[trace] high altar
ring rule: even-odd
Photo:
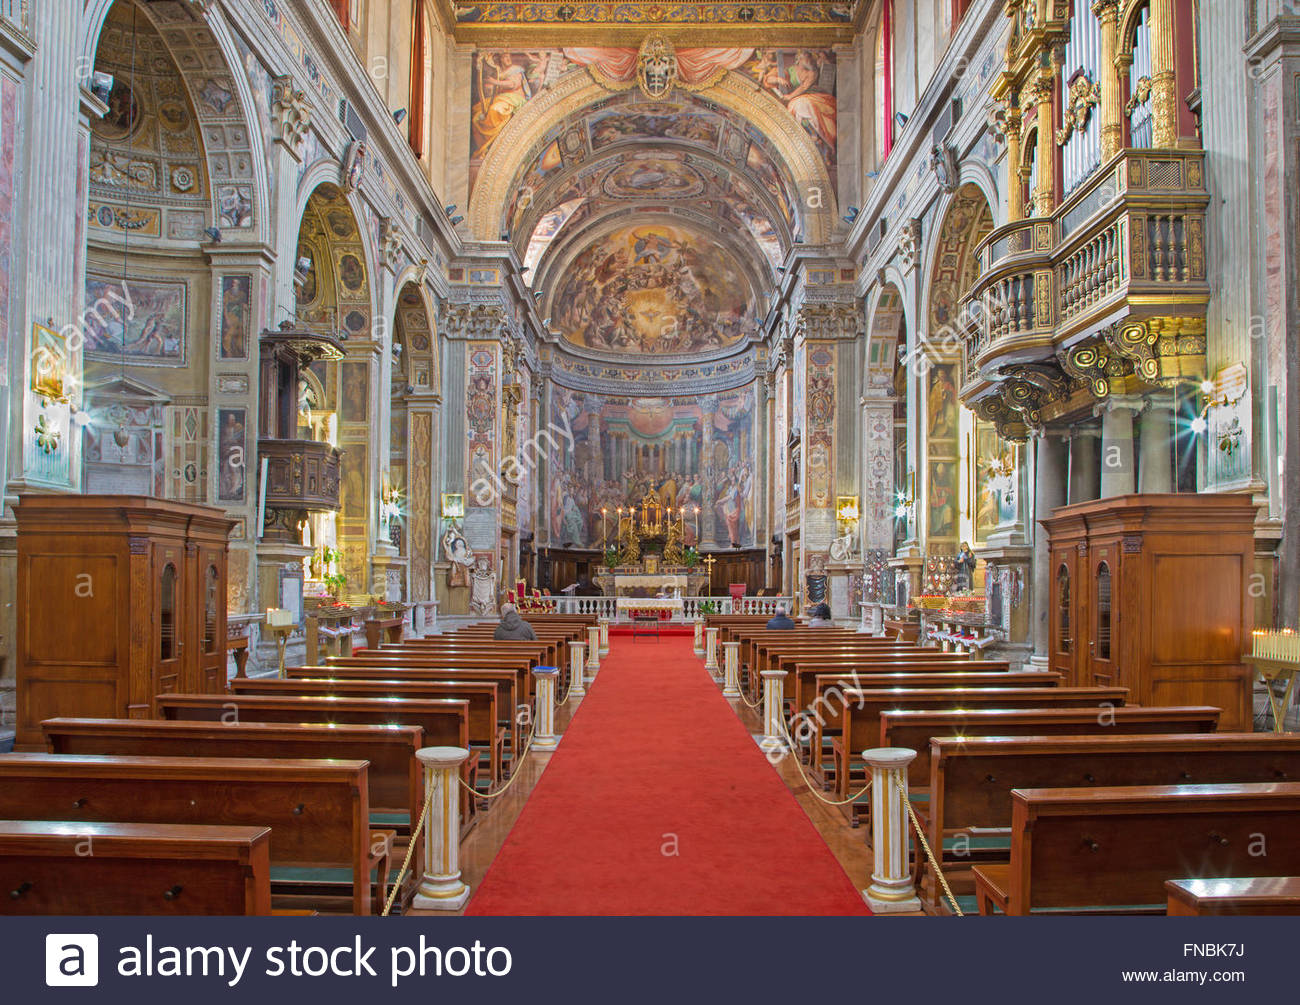
[[[616,509],[617,546],[609,545],[607,552],[614,564],[593,579],[606,595],[616,597],[619,611],[650,606],[661,606],[680,615],[682,608],[681,598],[707,593],[710,576],[699,567],[700,561],[694,550],[683,546],[686,523],[686,511],[663,507],[656,496],[649,493],[639,506]],[[628,603],[638,600],[656,600],[656,605]],[[608,511],[602,511],[602,518],[608,517]],[[698,520],[698,507],[693,515]]]

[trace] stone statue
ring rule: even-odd
[[[491,567],[489,559],[485,556],[478,556],[474,561],[471,577],[472,579],[470,605],[470,613],[479,616],[493,616],[497,615],[496,590],[496,573]]]
[[[845,563],[850,561],[855,553],[855,535],[851,530],[832,541],[830,548],[830,560],[839,563]]]
[[[442,538],[443,553],[450,566],[448,574],[448,586],[453,587],[463,587],[469,585],[471,571],[475,563],[475,557],[459,527],[453,524],[447,528]]]

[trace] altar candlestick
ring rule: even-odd
[[[607,507],[602,507],[601,511],[602,517],[602,545],[607,544],[607,528],[606,524],[607,512]]]

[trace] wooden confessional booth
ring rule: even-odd
[[[155,695],[168,692],[221,693],[226,684],[227,541],[234,523],[218,508],[136,496],[22,495],[17,506],[17,748],[44,749],[40,722],[54,716],[148,718],[155,715]]]
[[[1146,706],[1211,705],[1222,708],[1221,730],[1251,731],[1252,672],[1241,656],[1250,652],[1254,602],[1249,592],[1254,560],[1255,504],[1249,496],[1214,494],[1136,494],[1063,506],[1041,523],[1047,532],[1050,557],[1050,666],[1074,686],[1120,686],[1130,688],[1130,702]]]

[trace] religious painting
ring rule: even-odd
[[[729,250],[698,232],[673,225],[643,224],[615,230],[586,248],[567,266],[553,310],[554,322],[569,343],[587,348],[634,355],[694,354],[726,350],[754,332],[756,326],[749,284],[744,271]]]
[[[369,373],[368,364],[357,362],[343,362],[339,365],[341,386],[340,403],[340,418],[346,422],[366,422],[369,416]]]
[[[781,102],[789,113],[813,139],[829,170],[834,172],[837,143],[837,70],[835,52],[829,49],[807,49],[789,50],[757,49],[742,70],[756,81],[758,85]]]
[[[86,282],[85,347],[91,358],[125,359],[136,365],[184,365],[186,356],[186,312],[187,288],[185,283],[112,278],[88,275]]]
[[[488,149],[498,138],[521,108],[530,100],[553,83],[571,64],[560,50],[534,50],[523,52],[481,50],[474,53],[471,73],[470,148],[471,191],[478,169]]]
[[[338,276],[344,292],[353,296],[364,293],[366,282],[365,269],[358,255],[347,251],[338,258]]]
[[[952,440],[957,438],[958,402],[955,375],[955,368],[952,364],[932,365],[930,372],[929,394],[927,407],[928,415],[928,435],[931,440]]]
[[[604,187],[606,194],[616,198],[635,199],[639,198],[678,199],[697,196],[704,191],[705,181],[698,172],[679,157],[668,153],[636,153],[625,160],[605,177]]]
[[[367,445],[363,442],[347,444],[340,462],[340,509],[347,517],[365,518],[367,505],[365,487],[365,480]]]
[[[593,115],[588,121],[591,146],[594,152],[623,140],[635,138],[676,139],[694,142],[715,150],[722,131],[722,120],[718,115],[705,112],[693,103],[673,102],[657,102],[650,106],[617,105],[604,112]]]
[[[955,539],[958,503],[957,498],[957,473],[955,461],[937,461],[931,463],[929,469],[928,508],[930,516],[930,537],[937,539]]]
[[[245,424],[245,410],[241,408],[220,408],[218,412],[218,456],[217,499],[221,502],[243,502],[246,494],[246,472],[247,468]]]
[[[219,345],[221,359],[247,359],[252,309],[252,277],[247,275],[228,275],[222,277],[220,287]]]
[[[607,396],[574,391],[555,385],[552,400],[553,422],[570,434],[553,438],[544,514],[554,545],[601,548],[617,540],[619,507],[638,506],[650,498],[665,512],[681,513],[684,545],[716,547],[752,546],[755,538],[755,490],[756,453],[753,390],[749,388],[717,396],[664,398]]]

